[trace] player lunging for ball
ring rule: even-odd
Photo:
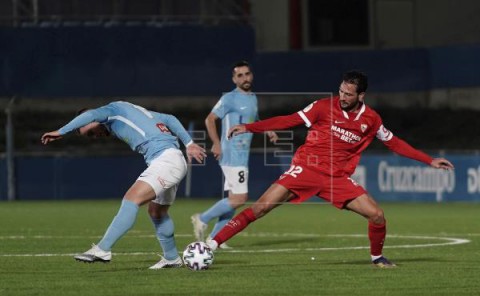
[[[233,218],[210,242],[210,246],[214,249],[244,229],[252,222],[262,217],[276,207],[287,201],[299,203],[315,195],[330,202],[339,209],[348,209],[368,219],[368,235],[370,242],[371,261],[375,266],[387,268],[396,266],[382,255],[382,251],[386,233],[386,222],[383,211],[365,189],[350,178],[359,162],[360,156],[375,137],[391,150],[401,155],[424,163],[439,169],[453,169],[453,165],[444,158],[433,158],[411,146],[396,136],[383,125],[381,117],[363,102],[368,84],[366,75],[357,71],[351,71],[344,74],[339,90],[339,96],[318,100],[298,112],[285,116],[279,116],[249,124],[238,125],[231,128],[228,135],[234,136],[248,132],[256,133],[271,130],[285,129],[303,124],[310,128],[304,144],[297,150],[292,160],[290,169],[281,175],[277,181],[252,205]]]
[[[185,144],[188,159],[194,158],[201,163],[206,155],[204,149],[193,142],[190,136],[175,116],[146,110],[142,107],[126,102],[118,101],[96,109],[86,111],[58,130],[46,133],[41,138],[43,145],[59,139],[69,132],[76,131],[81,135],[96,138],[112,135],[124,141],[135,151],[143,155],[148,167],[141,174],[124,196],[119,210],[101,240],[85,253],[74,256],[76,260],[86,262],[109,262],[112,256],[111,250],[114,245],[134,224],[140,206],[148,203],[148,211],[155,229],[158,240],[163,251],[164,257],[149,269],[157,269],[182,266],[182,262],[177,250],[174,237],[174,224],[168,213],[170,205],[174,202],[178,185],[185,175],[187,168],[184,156],[179,149],[177,137]]]

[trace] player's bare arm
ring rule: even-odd
[[[218,117],[215,113],[211,112],[207,117],[205,120],[205,122],[208,134],[213,144],[211,150],[216,160],[219,160],[221,157],[222,151],[220,139],[218,135],[216,123],[216,121]]]
[[[193,157],[197,162],[202,163],[204,159],[207,156],[206,153],[205,149],[197,144],[193,143],[191,143],[186,147],[186,151],[188,159],[188,161],[191,163]]]
[[[239,124],[241,125],[236,125],[229,129],[228,134],[228,139],[230,139],[234,136],[241,134],[248,132],[247,131],[245,124]]]
[[[46,145],[47,144],[50,142],[61,139],[62,137],[58,131],[57,129],[56,131],[54,131],[48,132],[42,135],[41,140],[42,144]]]
[[[443,169],[448,170],[454,169],[454,167],[452,163],[446,159],[442,158],[434,158],[431,163],[430,165],[435,168],[439,169]]]

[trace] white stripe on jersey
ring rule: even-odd
[[[139,133],[144,137],[146,136],[145,132],[136,125],[133,122],[126,118],[122,116],[112,116],[107,118],[109,119],[107,120],[118,120],[123,122],[134,129],[135,130]]]
[[[354,120],[355,121],[359,120],[360,116],[364,113],[366,108],[364,103],[363,105],[362,103],[362,106],[360,110]],[[346,111],[342,110],[342,112],[345,118],[348,119],[349,119],[348,113]]]
[[[225,135],[225,139],[228,139],[228,132],[230,128],[230,119],[229,119],[230,117],[228,113],[225,117],[225,123],[226,127],[225,130],[226,134]]]
[[[365,104],[362,104],[362,106],[360,110],[354,120],[355,121],[357,121],[360,117],[365,111],[366,107],[365,108]]]
[[[148,111],[150,110],[148,110],[143,107],[133,104],[129,102],[119,101],[119,103],[122,103],[127,104],[137,109],[146,115],[147,117],[152,118],[153,118],[153,115]]]
[[[300,117],[304,120],[306,127],[311,127],[312,124],[311,123],[307,117],[303,112],[304,111],[299,111],[296,113],[298,113]]]

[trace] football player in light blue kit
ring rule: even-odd
[[[225,178],[224,190],[228,192],[228,198],[224,198],[202,213],[194,214],[191,218],[196,239],[204,242],[208,222],[218,217],[218,220],[208,238],[207,241],[215,235],[234,215],[235,209],[243,205],[248,200],[248,163],[251,143],[253,135],[249,132],[228,140],[227,135],[228,129],[237,124],[251,123],[258,120],[257,96],[251,92],[253,74],[247,61],[241,61],[234,64],[232,70],[232,81],[237,86],[234,90],[223,95],[205,120],[208,133],[213,145],[211,150],[221,167]],[[216,122],[218,118],[222,120],[221,141],[217,131]],[[271,142],[275,142],[278,137],[274,132],[267,132]],[[229,248],[224,243],[219,248]]]
[[[133,150],[143,155],[148,166],[126,193],[123,199],[119,210],[101,240],[89,250],[74,257],[77,261],[90,262],[109,262],[112,256],[111,250],[114,245],[127,231],[133,227],[140,206],[148,202],[148,211],[156,231],[156,235],[163,251],[164,257],[149,269],[157,269],[182,266],[182,261],[177,250],[174,238],[174,224],[168,213],[168,209],[175,199],[178,185],[185,175],[187,170],[185,159],[179,148],[177,136],[186,147],[187,155],[190,161],[192,157],[201,163],[206,155],[204,149],[193,142],[190,136],[175,116],[150,111],[142,107],[126,102],[118,101],[98,108],[85,111],[57,131],[45,133],[41,138],[43,144],[60,139],[66,134],[76,130],[81,135],[96,138],[112,135],[127,143]]]

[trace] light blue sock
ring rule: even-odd
[[[229,212],[234,209],[230,206],[230,204],[228,198],[223,198],[207,210],[200,215],[200,220],[204,223],[206,224],[213,219],[221,216]]]
[[[216,234],[233,218],[235,213],[235,209],[232,209],[232,210],[220,216],[218,221],[215,225],[210,235],[208,235],[212,238],[215,237]]]
[[[112,221],[110,225],[98,245],[102,250],[106,251],[110,251],[114,244],[127,232],[131,229],[135,222],[139,207],[136,203],[123,199],[119,210],[117,214]]]
[[[179,255],[176,247],[174,235],[174,225],[172,219],[168,215],[159,219],[155,219],[151,218],[152,221],[156,230],[156,234],[164,255],[165,259],[170,260],[176,259]]]

